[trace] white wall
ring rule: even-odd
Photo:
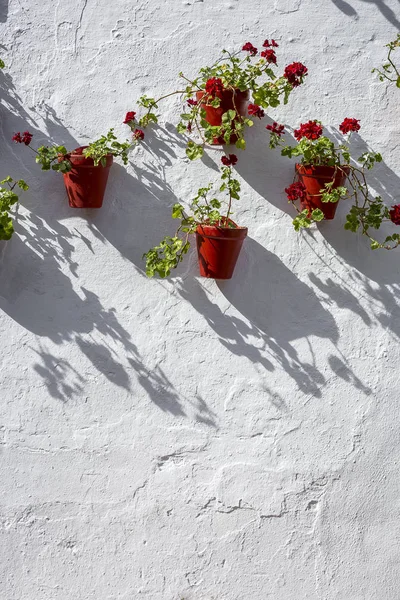
[[[398,377],[400,353],[399,253],[371,252],[365,240],[342,229],[347,206],[339,206],[337,219],[299,236],[291,228],[292,211],[282,190],[292,180],[293,164],[268,149],[265,125],[273,119],[295,125],[314,117],[335,128],[346,116],[362,119],[355,153],[369,145],[384,155],[384,163],[370,178],[389,204],[399,200],[399,91],[380,82],[369,72],[385,60],[385,45],[400,29],[400,6],[397,0],[318,0],[72,0],[68,2],[3,0],[0,10],[1,53],[8,67],[2,81],[0,173],[25,178],[32,187],[23,197],[14,239],[1,245],[0,290],[1,373],[0,384],[1,482],[0,597],[5,600],[195,600],[394,600],[399,597],[399,475]],[[169,281],[146,279],[141,254],[174,228],[169,209],[176,200],[189,201],[199,186],[217,178],[221,149],[210,149],[202,162],[188,163],[182,139],[173,132],[180,108],[173,99],[165,103],[161,123],[132,154],[129,169],[114,165],[103,209],[94,212],[69,209],[60,174],[40,172],[28,150],[9,141],[14,131],[30,129],[37,144],[52,140],[72,148],[95,138],[115,124],[121,137],[128,131],[120,122],[141,93],[157,94],[174,89],[180,69],[190,75],[217,57],[222,46],[235,49],[248,40],[259,46],[267,36],[279,40],[280,67],[297,59],[307,64],[310,74],[304,86],[294,91],[288,107],[276,109],[247,133],[248,147],[237,165],[244,194],[235,216],[250,230],[233,280],[219,283],[198,278],[195,253]]]

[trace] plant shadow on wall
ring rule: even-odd
[[[195,279],[185,278],[179,288],[180,294],[202,314],[209,325],[217,334],[222,345],[237,356],[246,357],[252,364],[272,372],[276,363],[293,379],[304,394],[317,398],[322,397],[322,389],[329,381],[317,366],[309,336],[325,338],[335,347],[339,336],[337,327],[331,313],[325,309],[312,289],[298,279],[278,258],[255,241],[248,238],[238,261],[237,276],[240,280],[239,286],[236,278],[226,281],[216,281],[220,290],[230,303],[244,318],[230,315],[223,311],[213,302],[205,288]],[[338,374],[366,393],[371,393],[350,369],[345,358],[332,354],[327,358],[334,374]],[[295,348],[295,342],[302,338],[307,339],[311,361],[304,360]]]
[[[33,160],[22,160],[10,142],[13,131],[26,129],[27,122],[37,139],[44,138],[36,122],[25,113],[16,94],[9,92],[13,83],[9,80],[3,87],[5,92],[0,112],[7,115],[7,123],[13,128],[3,135],[2,142],[3,168],[8,172],[23,174],[29,181],[32,194],[23,201],[29,212],[21,211],[17,214],[16,232],[10,241],[2,245],[0,257],[0,274],[2,285],[0,292],[0,308],[23,327],[40,338],[39,349],[30,349],[40,358],[33,367],[43,380],[51,397],[64,401],[82,397],[87,378],[67,360],[57,356],[46,347],[45,338],[60,346],[66,342],[73,343],[99,373],[113,384],[129,393],[134,388],[130,377],[135,378],[151,400],[162,410],[176,416],[186,416],[188,406],[199,422],[215,426],[214,416],[201,397],[187,398],[177,392],[159,364],[146,366],[130,334],[120,323],[114,308],[105,308],[97,295],[78,283],[78,263],[74,258],[76,242],[83,242],[93,254],[93,261],[96,261],[91,241],[79,231],[69,229],[62,222],[70,216],[80,216],[75,210],[69,208],[60,174],[43,174]],[[51,137],[71,148],[80,146],[64,127],[50,108],[43,106],[40,118]],[[132,236],[132,220],[122,231],[122,243]],[[90,221],[90,211],[83,211],[82,215]],[[129,176],[129,186],[131,190],[135,182]],[[123,222],[126,215],[121,212],[119,223]],[[116,172],[125,172],[121,167]]]
[[[316,365],[312,347],[308,341],[311,363],[301,359],[293,344],[297,340],[314,336],[329,339],[335,347],[338,340],[338,331],[331,313],[324,308],[311,288],[299,280],[278,258],[255,241],[248,238],[237,266],[237,276],[231,281],[217,283],[221,291],[245,319],[226,315],[210,298],[205,289],[191,274],[197,275],[198,269],[194,255],[186,268],[180,265],[175,273],[178,291],[205,319],[211,328],[218,334],[220,342],[234,354],[246,357],[255,365],[269,371],[274,371],[274,362],[280,365],[296,382],[300,391],[321,398],[321,389],[328,382]],[[167,125],[165,129],[159,128],[147,142],[147,150],[156,157],[162,154],[160,164],[155,166],[148,161],[139,166],[134,165],[137,181],[120,167],[116,170],[115,189],[111,186],[110,195],[119,197],[114,204],[108,203],[91,220],[93,234],[113,244],[123,256],[134,263],[139,271],[143,272],[143,251],[165,234],[165,223],[171,223],[171,207],[178,200],[166,180],[162,165],[170,165],[176,156],[174,148],[183,146],[179,137],[175,138]],[[263,133],[262,147],[255,148],[249,143],[249,152],[241,153],[238,165],[240,174],[245,175],[248,164],[248,179],[253,187],[258,184],[259,193],[277,200],[277,191],[285,186],[285,177],[292,177],[293,166],[282,160],[273,152],[266,171],[265,154],[267,136]],[[347,365],[346,359],[332,354],[327,358],[334,374],[340,374],[366,393],[370,393]],[[282,204],[291,210],[284,198]],[[213,170],[219,168],[212,162]],[[240,287],[236,284],[240,277]]]
[[[376,5],[382,15],[393,25],[398,28],[400,28],[400,22],[397,17],[395,13],[388,5],[384,0],[357,0],[365,3],[372,4]],[[333,4],[342,12],[348,16],[358,17],[358,12],[350,2],[349,0],[332,0]]]

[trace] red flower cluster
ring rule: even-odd
[[[295,62],[285,67],[284,76],[293,87],[299,86],[302,82],[302,77],[308,74],[308,68],[299,62]]]
[[[273,38],[270,43],[268,39],[266,39],[263,44],[263,47],[267,48],[274,47],[279,47],[279,45],[278,45]]]
[[[234,154],[230,154],[227,156],[222,156],[221,161],[223,165],[228,166],[234,166],[238,161],[238,159],[236,155]]]
[[[15,133],[13,137],[12,136],[12,141],[16,142],[17,143],[23,143],[28,146],[33,138],[33,134],[27,131],[26,131],[21,134],[20,132]]]
[[[389,212],[390,218],[390,220],[396,225],[400,225],[400,204],[396,205],[395,204]]]
[[[323,128],[319,122],[315,120],[314,121],[310,120],[308,123],[300,124],[300,128],[294,131],[294,137],[299,141],[304,137],[310,140],[317,140],[322,134]]]
[[[135,129],[133,133],[133,139],[139,141],[139,140],[143,140],[145,136],[143,131],[139,129]]]
[[[261,107],[256,104],[249,103],[248,108],[248,113],[249,115],[253,115],[261,119],[261,118],[265,116],[265,112]]]
[[[243,51],[247,51],[249,52],[251,56],[255,56],[257,54],[258,50],[249,42],[246,42],[242,48]]]
[[[135,120],[136,112],[132,111],[130,111],[126,113],[125,120],[122,122],[125,124],[129,124],[130,122]]]
[[[277,64],[277,58],[274,50],[270,49],[266,49],[260,53],[260,56],[264,58],[270,63]]]
[[[213,97],[214,97],[223,91],[224,87],[221,79],[219,78],[213,78],[215,77],[208,79],[205,85],[205,90],[207,94],[212,96]]]
[[[190,99],[187,100],[187,104],[190,106],[196,106],[198,105],[198,101],[190,98]]]
[[[292,183],[289,187],[285,188],[285,192],[287,195],[289,202],[293,202],[299,199],[300,200],[304,200],[306,197],[306,189],[303,183],[299,182],[294,182],[296,183]]]
[[[359,131],[360,129],[359,120],[352,118],[345,118],[344,120],[339,127],[340,131],[344,134],[355,131]]]
[[[268,130],[280,137],[281,137],[281,135],[285,133],[284,129],[284,125],[278,124],[277,122],[273,122],[273,124],[271,125],[267,125],[266,128]]]

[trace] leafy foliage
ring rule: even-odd
[[[131,146],[131,142],[127,141],[122,143],[118,142],[117,138],[114,133],[114,129],[112,127],[108,133],[90,144],[83,152],[83,156],[92,158],[95,166],[99,165],[106,166],[107,156],[111,155],[116,157],[120,156],[125,166],[128,162],[128,152]]]
[[[319,209],[315,209],[311,212],[307,209],[305,209],[301,211],[300,210],[298,216],[293,219],[293,225],[296,232],[303,228],[309,228],[314,222],[318,222],[324,220],[324,216],[323,212]]]
[[[381,81],[387,80],[395,83],[397,88],[400,88],[400,73],[396,65],[393,61],[392,57],[392,53],[400,46],[400,33],[398,33],[396,39],[388,43],[386,46],[388,48],[387,61],[380,69],[376,68],[372,69],[372,73],[377,72],[380,80]]]
[[[83,157],[92,158],[95,166],[101,165],[106,167],[107,156],[112,155],[116,157],[121,157],[124,164],[128,164],[128,152],[132,145],[132,143],[128,141],[120,143],[114,133],[114,129],[112,127],[108,133],[90,144],[83,152]],[[43,171],[52,170],[63,173],[71,171],[72,165],[69,159],[70,153],[65,146],[61,145],[40,146],[36,149],[27,143],[27,145],[36,153],[36,163],[40,164]]]
[[[232,171],[230,166],[222,167],[221,174],[222,183],[219,192],[227,191],[228,204],[225,216],[221,213],[222,203],[217,197],[208,198],[213,187],[211,183],[206,187],[200,188],[191,203],[190,208],[191,215],[187,213],[183,205],[179,203],[175,203],[172,208],[172,217],[181,221],[175,236],[167,236],[156,246],[150,249],[144,256],[146,263],[146,275],[152,277],[156,274],[163,278],[169,276],[172,269],[177,267],[187,253],[190,247],[189,235],[196,232],[198,224],[215,225],[219,227],[236,227],[230,218],[232,199],[240,200],[240,182],[232,177]]]
[[[26,191],[29,187],[24,180],[19,180],[15,181],[9,176],[8,176],[0,182],[0,240],[9,240],[14,232],[13,222],[10,213],[11,207],[17,203],[19,199],[18,195],[13,191],[16,186],[25,191]]]

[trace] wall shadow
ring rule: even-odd
[[[337,326],[331,314],[321,303],[313,290],[297,278],[278,258],[255,241],[247,237],[233,279],[226,281],[217,281],[218,288],[242,317],[229,315],[215,304],[199,281],[188,277],[178,284],[179,293],[186,300],[204,317],[208,325],[217,333],[220,343],[235,355],[247,358],[253,364],[268,372],[274,371],[277,364],[292,378],[303,393],[318,398],[322,396],[322,389],[328,380],[318,367],[310,337],[326,338],[335,348],[339,338]],[[369,389],[364,386],[351,370],[343,356],[330,354],[332,371],[336,373],[340,361],[342,373],[367,394]],[[304,360],[296,350],[294,342],[302,338],[306,339],[311,360]]]
[[[0,5],[0,21],[1,23],[5,23],[7,20],[8,16],[9,4],[9,0],[1,0]]]
[[[84,242],[96,259],[91,241],[80,230],[68,228],[64,223],[69,217],[78,215],[68,204],[61,174],[42,172],[28,149],[11,141],[14,132],[29,129],[34,135],[34,144],[47,144],[53,141],[72,149],[81,145],[63,125],[51,107],[42,104],[37,119],[26,112],[9,74],[0,72],[0,85],[2,96],[0,115],[3,136],[0,145],[3,173],[28,180],[30,191],[21,196],[21,202],[29,211],[17,211],[15,222],[16,233],[8,243],[1,243],[0,254],[0,309],[21,326],[40,338],[39,349],[31,349],[39,358],[32,368],[42,377],[50,396],[64,402],[82,397],[85,379],[78,369],[48,349],[46,339],[59,346],[67,342],[72,343],[102,376],[125,391],[133,391],[133,378],[137,381],[149,398],[162,410],[176,416],[186,416],[189,405],[196,421],[216,427],[215,416],[198,393],[189,399],[177,392],[159,364],[149,369],[144,362],[128,331],[120,324],[115,308],[105,308],[95,293],[78,284],[78,262],[74,253],[77,241]],[[103,212],[86,210],[79,211],[79,216],[87,219],[93,229],[95,220],[104,225],[104,235],[96,230],[105,243],[109,236],[122,254],[139,263],[145,247],[143,237],[130,257],[132,233],[144,231],[139,219],[149,214],[144,226],[150,231],[154,216],[158,182],[153,177],[150,183],[141,186],[142,195],[140,207],[132,199],[135,180],[117,165],[113,170]],[[157,148],[166,164],[171,160],[171,145],[160,140]],[[126,212],[121,206],[127,198],[120,193],[121,181],[126,187],[129,204]],[[145,209],[153,203],[153,217]],[[116,232],[116,237],[111,236],[111,231]]]
[[[366,3],[375,5],[383,17],[394,26],[400,29],[400,21],[399,19],[400,15],[396,15],[394,11],[390,8],[384,0],[358,0],[365,3]],[[332,0],[333,4],[342,12],[347,16],[351,16],[358,17],[359,15],[357,11],[349,1],[350,0]]]

